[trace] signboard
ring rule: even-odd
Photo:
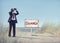
[[[39,21],[40,20],[29,19],[25,19],[24,23],[25,27],[39,27],[39,23],[38,25]]]

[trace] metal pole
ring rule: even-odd
[[[32,27],[31,29],[31,37],[32,35]]]

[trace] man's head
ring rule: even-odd
[[[17,12],[16,13],[17,9],[15,8],[12,9],[15,10],[11,13],[16,14]]]
[[[11,9],[12,13],[14,10],[12,7]]]
[[[15,7],[14,10],[17,10]]]

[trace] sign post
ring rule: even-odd
[[[31,36],[32,34],[32,28],[39,27],[39,23],[38,25],[39,21],[40,20],[32,19],[25,19],[24,24],[25,27],[31,28]]]

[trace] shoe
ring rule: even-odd
[[[12,36],[15,37],[17,36]]]
[[[7,35],[10,37],[11,37],[11,35]]]

